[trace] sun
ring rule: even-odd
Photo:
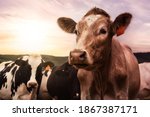
[[[47,38],[49,30],[48,25],[48,24],[42,21],[30,20],[28,21],[21,22],[16,24],[15,29],[16,29],[15,31],[15,35],[17,40],[17,44],[18,48],[20,48],[23,52],[30,53],[35,53],[40,52],[43,48],[44,50],[44,43]]]

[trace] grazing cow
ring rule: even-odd
[[[147,63],[143,63],[139,64],[140,72],[141,83],[139,93],[137,97],[139,98],[137,99],[150,99],[150,63],[146,62]]]
[[[73,100],[80,99],[80,87],[79,82],[77,76],[77,71],[71,64],[70,66],[68,62],[67,62],[62,65],[54,68],[51,73],[50,77],[48,79],[47,84],[48,92],[51,97],[51,99],[66,100]]]
[[[24,56],[20,58],[13,62],[12,61],[6,62],[4,62],[0,64],[0,99],[36,99],[40,84],[41,84],[42,74],[42,65],[43,61],[41,57],[41,56],[36,55],[33,55],[29,56]]]
[[[55,64],[50,61],[46,62],[43,63],[43,66],[42,75],[43,73],[41,85],[39,91],[38,99],[41,100],[46,100],[51,99],[51,98],[48,92],[47,87],[47,81],[49,77],[51,74],[52,70],[54,66],[54,65]]]
[[[129,47],[121,43],[117,40],[112,37],[116,34],[118,36],[124,33],[125,30],[128,26],[132,17],[131,13],[125,13],[121,14],[112,22],[108,13],[101,9],[97,8],[93,8],[85,14],[81,21],[77,23],[73,20],[69,18],[62,17],[58,19],[58,25],[65,31],[69,33],[75,33],[77,36],[76,40],[77,44],[76,48],[72,51],[71,51],[68,59],[70,64],[74,66],[79,69],[78,74],[78,78],[80,83],[81,93],[81,99],[134,99],[138,92],[140,85],[140,78],[139,69],[137,61]]]

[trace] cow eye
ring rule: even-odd
[[[102,28],[99,30],[99,34],[106,34],[107,33],[106,29]]]

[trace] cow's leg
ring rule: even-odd
[[[77,75],[79,80],[81,93],[81,100],[91,99],[90,94],[90,89],[93,79],[93,77],[92,72],[82,69],[79,69]]]
[[[89,90],[84,88],[84,86],[83,88],[81,84],[81,100],[85,100],[90,98],[89,95],[90,97],[89,93]]]
[[[116,99],[121,100],[127,100],[128,98],[128,85],[127,76],[125,75],[120,75],[116,77],[114,81],[114,87],[115,95]]]
[[[90,98],[90,87],[88,82],[86,81],[88,80],[83,80],[81,79],[83,78],[79,77],[80,86],[81,94],[81,100],[91,99]],[[85,78],[86,78],[86,77],[85,76]]]

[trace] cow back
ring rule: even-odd
[[[67,63],[65,63],[61,66],[54,68],[54,70],[52,70],[52,72],[48,80],[47,85],[48,91],[51,96],[57,99],[79,99],[78,95],[77,97],[75,96],[79,94],[79,82],[77,78],[77,70],[66,62]]]

